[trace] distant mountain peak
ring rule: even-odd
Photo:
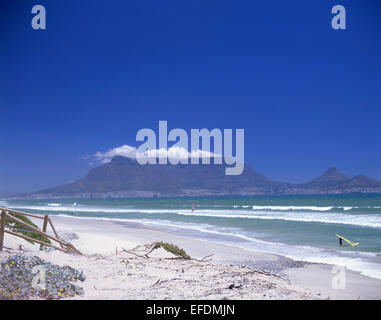
[[[351,178],[351,177],[346,175],[342,173],[335,167],[331,167],[325,171],[319,176],[318,177],[307,182],[301,185],[304,187],[326,187],[335,185],[343,182]]]
[[[117,155],[113,157],[110,162],[107,163],[114,165],[117,164],[137,164],[137,162],[135,158],[131,158],[119,155]]]
[[[330,174],[335,174],[340,173],[338,169],[337,168],[333,166],[334,167],[331,167],[325,171],[324,170],[323,175]]]
[[[348,180],[343,182],[340,186],[350,188],[356,187],[359,188],[377,188],[381,187],[381,181],[378,180],[364,175],[358,175]]]

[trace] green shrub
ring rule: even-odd
[[[175,256],[182,257],[186,259],[188,259],[191,257],[182,249],[181,249],[178,247],[176,245],[164,242],[158,242],[156,243],[155,244],[154,249],[156,249],[161,247],[167,251],[175,255]]]

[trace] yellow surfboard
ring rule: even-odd
[[[336,235],[337,237],[345,241],[351,246],[356,246],[360,243],[354,243],[347,239],[337,234]]]

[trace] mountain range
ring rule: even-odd
[[[164,165],[160,164],[140,165],[135,159],[119,156],[115,156],[110,162],[90,170],[86,176],[72,183],[13,198],[46,198],[133,197],[197,196],[248,195],[287,194],[331,194],[360,192],[365,193],[381,193],[381,181],[362,175],[351,177],[344,174],[334,167],[327,170],[318,177],[302,184],[294,184],[272,180],[257,172],[249,165],[245,165],[243,173],[237,176],[225,176],[225,165],[216,164],[204,165],[186,165],[182,164],[174,165]]]

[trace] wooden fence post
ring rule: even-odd
[[[46,233],[48,221],[48,215],[45,215],[44,218],[43,226],[43,230],[41,230],[45,233]],[[46,241],[46,237],[42,236],[42,241],[44,242]],[[44,245],[40,244],[40,250],[43,250],[43,246]]]
[[[5,228],[6,212],[3,210],[1,210],[0,228],[0,251],[3,251],[3,244],[4,238]]]

